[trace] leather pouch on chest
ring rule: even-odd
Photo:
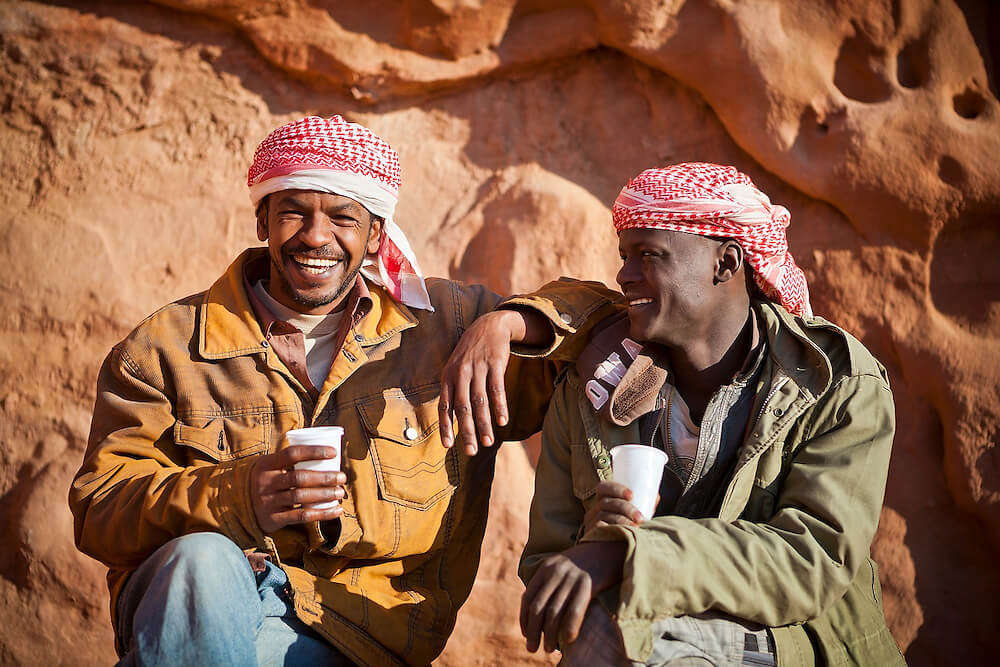
[[[627,317],[621,317],[613,320],[593,336],[577,362],[577,371],[584,384],[584,393],[593,408],[601,418],[618,426],[625,426],[654,409],[659,391],[668,378],[666,367],[659,357],[628,337],[629,325]]]

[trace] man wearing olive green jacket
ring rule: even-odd
[[[788,252],[784,232],[789,216],[734,168],[701,163],[644,171],[621,190],[613,211],[623,265],[618,277],[624,296],[622,309],[597,327],[574,368],[563,374],[547,413],[531,513],[530,533],[519,572],[526,585],[520,621],[530,650],[561,648],[565,664],[727,665],[900,664],[903,659],[885,624],[876,566],[868,555],[883,499],[894,426],[893,402],[885,370],[857,340],[833,324],[811,315],[805,279]],[[610,449],[630,442],[662,448],[669,456],[653,518],[644,518],[631,503],[631,490],[611,480]]]

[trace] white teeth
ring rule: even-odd
[[[293,260],[309,273],[316,274],[322,273],[339,263],[339,260],[327,260],[293,255]]]
[[[318,275],[323,273],[328,269],[324,268],[308,267],[302,267],[305,271],[311,274]]]
[[[639,299],[632,300],[628,302],[629,306],[635,306],[647,304],[653,302],[652,298],[643,298]]]

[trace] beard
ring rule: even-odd
[[[364,258],[355,266],[350,269],[344,279],[336,288],[325,293],[311,294],[299,290],[293,287],[285,274],[285,267],[280,263],[275,261],[272,256],[271,262],[274,276],[281,282],[282,291],[294,302],[309,309],[313,309],[327,305],[341,299],[354,285],[361,268]]]

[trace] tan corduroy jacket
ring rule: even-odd
[[[437,410],[441,369],[463,331],[476,317],[494,308],[501,298],[482,288],[439,279],[427,280],[434,313],[406,308],[371,286],[372,308],[350,331],[315,402],[268,346],[249,303],[243,280],[243,266],[266,249],[250,249],[207,291],[168,305],[145,320],[112,351],[102,366],[88,449],[70,492],[78,548],[109,566],[112,612],[127,575],[157,548],[175,537],[198,531],[222,532],[242,548],[268,551],[289,575],[297,615],[359,664],[427,664],[441,652],[477,572],[495,461],[495,448],[470,459],[459,446],[447,451],[439,440]],[[257,456],[285,446],[284,434],[291,428],[335,424],[345,428],[343,467],[349,478],[340,532],[316,525],[289,527],[267,536],[257,526],[249,495],[250,472]],[[511,423],[497,434],[502,440],[520,439],[540,429],[555,370],[550,361],[514,360],[507,374]],[[556,282],[541,289],[548,297],[533,302],[553,323],[557,341],[609,305],[605,292]]]

